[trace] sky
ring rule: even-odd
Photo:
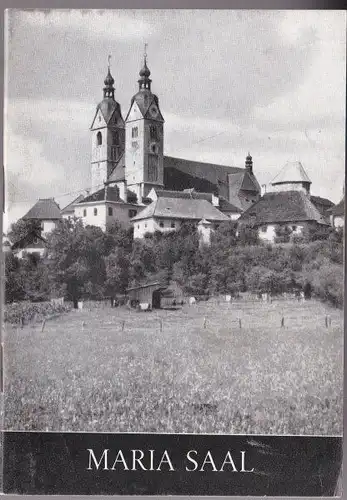
[[[346,52],[346,11],[176,10],[55,10],[8,10],[5,34],[5,134],[4,142],[6,189],[6,206],[4,228],[25,214],[38,198],[54,197],[62,208],[91,186],[91,126],[97,104],[103,97],[103,81],[107,73],[108,56],[111,55],[111,71],[115,81],[115,96],[126,118],[132,96],[138,91],[138,73],[142,66],[144,46],[147,42],[148,65],[151,71],[152,90],[158,97],[164,120],[164,153],[171,156],[226,165],[243,167],[248,151],[253,156],[254,172],[260,184],[268,185],[287,161],[301,161],[312,182],[311,193],[328,198],[336,203],[342,198],[345,164]]]

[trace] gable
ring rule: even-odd
[[[103,115],[100,109],[97,109],[91,126],[91,129],[93,129],[105,127],[107,126],[107,124]]]
[[[142,112],[141,111],[136,101],[134,101],[131,106],[128,113],[125,122],[132,121],[138,120],[143,118]]]

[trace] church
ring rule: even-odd
[[[252,156],[247,156],[244,168],[203,163],[164,155],[164,118],[157,95],[152,92],[152,82],[145,54],[142,68],[139,73],[138,91],[131,99],[129,110],[124,119],[120,105],[115,98],[114,80],[109,67],[107,75],[104,81],[103,98],[97,106],[91,125],[91,193],[82,199],[80,197],[62,210],[62,218],[74,216],[81,218],[84,224],[93,225],[105,229],[117,220],[126,225],[133,225],[135,238],[142,238],[147,232],[176,230],[184,221],[200,223],[200,227],[210,225],[213,229],[217,224],[230,219],[236,219],[248,208],[260,198],[260,186],[253,172]]]
[[[146,233],[176,231],[184,221],[195,222],[204,242],[209,242],[211,232],[221,223],[230,220],[238,220],[238,224],[246,224],[257,228],[261,240],[274,243],[277,225],[288,226],[294,235],[299,235],[309,226],[322,226],[331,225],[333,203],[329,200],[311,195],[311,182],[300,161],[286,164],[270,184],[269,193],[262,193],[253,169],[253,159],[248,152],[244,167],[228,166],[195,161],[164,155],[164,115],[160,108],[158,96],[152,92],[152,80],[145,53],[142,68],[139,73],[138,90],[131,99],[129,109],[124,119],[121,108],[115,97],[114,79],[111,74],[110,65],[104,83],[103,98],[96,107],[90,128],[91,140],[91,189],[87,196],[80,195],[61,211],[53,199],[40,200],[22,219],[39,218],[44,226],[56,225],[58,219],[77,217],[86,225],[97,226],[104,230],[111,226],[117,221],[128,227],[134,227],[134,238],[143,238]]]

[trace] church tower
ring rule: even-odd
[[[157,96],[151,92],[151,86],[150,71],[147,65],[147,56],[145,52],[144,59],[144,65],[140,72],[139,87],[139,91],[132,97],[130,108],[126,118],[126,129],[125,162],[126,180],[128,189],[137,195],[138,203],[142,203],[142,199],[147,196],[152,187],[163,188],[163,128],[164,120],[159,107],[159,101]]]
[[[104,81],[103,100],[98,104],[91,128],[92,142],[92,156],[91,163],[92,185],[92,192],[98,191],[104,187],[104,183],[112,173],[121,157],[124,153],[125,145],[125,124],[121,112],[120,104],[114,99],[114,80],[110,71],[110,56],[107,76]]]

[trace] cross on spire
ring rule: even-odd
[[[111,55],[108,55],[108,68],[110,71],[111,59]]]
[[[148,43],[145,43],[144,46],[144,59],[146,63],[147,57],[147,51]]]

